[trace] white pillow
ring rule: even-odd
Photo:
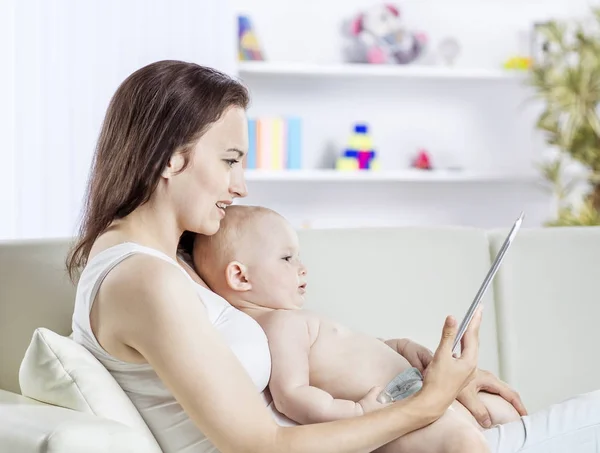
[[[116,421],[135,429],[139,429],[151,437],[154,444],[158,446],[148,427],[131,401],[109,372],[87,349],[70,339],[45,328],[37,328],[34,333],[19,370],[19,380],[22,394],[27,397],[50,404],[92,414]]]

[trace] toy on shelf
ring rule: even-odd
[[[454,65],[461,51],[461,46],[457,39],[451,37],[447,37],[440,42],[438,46],[438,52],[444,63],[448,66]]]
[[[408,64],[420,57],[423,53],[427,44],[427,34],[420,32],[412,32],[403,25],[398,7],[388,4],[380,4],[368,9],[352,19],[345,24],[344,30],[349,42],[345,52],[347,61],[353,63],[388,64]]]
[[[354,126],[354,131],[349,138],[348,143],[348,147],[336,161],[336,169],[343,171],[368,170],[377,170],[380,168],[376,152],[373,148],[373,143],[366,124],[360,123]]]
[[[431,170],[432,168],[431,158],[428,152],[424,149],[420,149],[412,162],[412,167],[417,169],[426,170]]]
[[[519,48],[516,53],[505,60],[503,64],[504,69],[509,70],[526,71],[532,68],[532,60],[531,56],[532,52],[531,43],[531,35],[529,30],[519,32]]]
[[[532,65],[532,61],[530,57],[522,57],[517,56],[509,58],[503,63],[504,69],[513,70],[526,71],[530,69]]]
[[[249,17],[241,14],[238,18],[238,59],[241,61],[264,61],[264,56],[260,47],[258,39],[255,32],[251,21]]]

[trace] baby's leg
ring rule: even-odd
[[[520,415],[512,405],[501,397],[497,395],[481,391],[478,395],[481,401],[487,409],[491,419],[492,426],[509,423],[520,419]],[[477,421],[467,408],[465,408],[460,402],[456,401],[451,406],[457,413],[474,426],[482,430],[484,429]]]
[[[520,419],[520,415],[514,407],[514,406],[500,396],[481,391],[483,392],[479,392],[479,396],[481,400],[486,407],[491,418],[492,425],[506,424]]]
[[[490,449],[482,433],[461,415],[450,409],[440,419],[424,428],[410,433],[377,450],[377,453],[489,453]]]

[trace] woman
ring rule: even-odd
[[[449,317],[444,326],[440,343],[428,368],[422,391],[411,398],[357,418],[323,424],[292,427],[278,427],[267,407],[269,402],[266,390],[270,372],[270,354],[264,333],[252,319],[236,310],[210,291],[177,251],[185,231],[213,235],[233,198],[246,196],[241,160],[248,146],[245,111],[249,98],[244,86],[217,71],[184,62],[161,61],[137,70],[120,85],[108,108],[93,163],[79,239],[66,263],[73,277],[80,272],[73,321],[74,339],[92,352],[113,375],[145,419],[165,453],[220,451],[224,453],[242,451],[333,453],[369,452],[403,435],[436,421],[457,396],[465,398],[467,407],[476,408],[476,389],[487,381],[487,389],[517,398],[496,379],[476,372],[480,315],[475,318],[463,340],[464,352],[460,359],[452,358],[451,349],[457,323]]]

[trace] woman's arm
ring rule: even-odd
[[[171,264],[152,257],[137,255],[121,263],[108,277],[103,286],[102,324],[112,323],[111,330],[119,341],[141,354],[151,365],[189,416],[222,453],[260,452],[277,453],[284,451],[291,453],[367,453],[405,434],[425,426],[439,418],[470,377],[470,371],[476,362],[477,332],[468,333],[465,338],[470,339],[470,359],[465,353],[459,361],[451,358],[451,341],[456,328],[448,325],[443,336],[445,346],[437,361],[439,370],[428,374],[423,390],[415,396],[363,416],[327,423],[284,428],[276,425],[246,372],[210,322],[203,305],[185,275]]]

